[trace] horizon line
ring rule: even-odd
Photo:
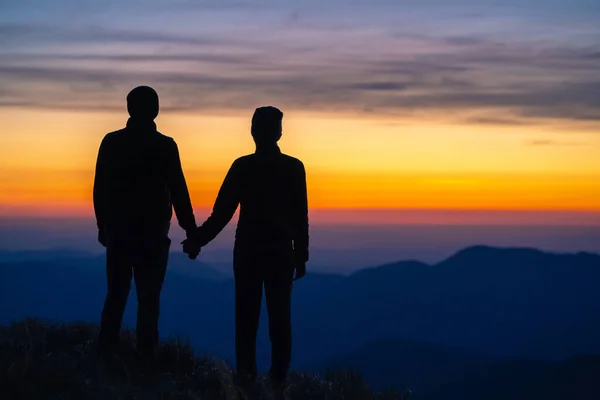
[[[463,225],[546,226],[600,226],[600,210],[540,209],[470,209],[456,208],[452,209],[438,208],[352,208],[314,207],[309,209],[309,217],[313,225],[373,225],[377,226],[404,225]],[[90,207],[54,207],[47,209],[36,209],[24,206],[20,210],[0,205],[0,220],[17,222],[44,221],[59,219],[66,219],[72,221],[81,221],[93,219],[94,215]],[[194,208],[198,224],[211,213],[211,208],[205,207]],[[178,224],[175,215],[173,215],[172,226]],[[232,221],[233,224],[237,218],[238,210]]]

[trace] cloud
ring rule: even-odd
[[[404,90],[410,87],[410,84],[407,82],[402,83],[400,82],[374,82],[358,83],[351,86],[351,89],[355,89],[359,91],[389,91],[396,92]]]
[[[266,34],[257,30],[233,29],[225,35],[171,31],[158,32],[119,29],[0,24],[0,36],[4,51],[0,51],[0,90],[5,93],[0,100],[0,106],[98,110],[122,110],[123,94],[137,84],[150,84],[158,89],[167,111],[246,110],[262,103],[278,104],[287,108],[324,111],[367,112],[374,115],[428,115],[479,124],[526,124],[542,119],[573,122],[600,122],[600,41],[582,44],[566,40],[512,41],[490,36],[403,34],[373,29],[335,31],[325,26],[330,36],[320,34],[319,26],[286,28]],[[297,21],[300,14],[292,13],[288,20]]]
[[[583,145],[583,143],[575,142],[553,141],[555,140],[535,140],[527,142],[528,145],[535,146],[578,146]]]
[[[148,31],[141,31],[118,29],[112,29],[96,26],[81,28],[72,28],[66,29],[61,27],[49,25],[15,24],[0,25],[0,35],[4,44],[17,46],[26,43],[50,43],[67,44],[82,43],[86,44],[103,43],[107,44],[114,43],[130,43],[137,44],[141,43],[158,44],[193,45],[221,45],[229,43],[227,39],[215,37],[204,37],[197,35],[181,35]]]
[[[536,120],[529,120],[520,118],[513,116],[486,116],[484,112],[483,115],[469,116],[464,118],[464,122],[470,124],[492,125],[497,126],[509,126],[528,125],[532,125],[540,122]]]

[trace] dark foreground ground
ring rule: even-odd
[[[254,387],[243,389],[236,385],[231,368],[224,362],[211,357],[198,357],[187,342],[176,338],[160,343],[158,371],[152,379],[145,379],[135,360],[133,333],[126,330],[122,336],[122,355],[108,365],[94,350],[94,340],[97,334],[97,326],[85,323],[61,324],[31,319],[0,327],[0,399],[175,399],[230,400],[239,399],[342,400],[403,400],[407,398],[391,393],[374,393],[369,390],[360,376],[351,372],[334,372],[323,375],[292,374],[289,383],[282,394],[271,389],[268,380],[263,378]]]

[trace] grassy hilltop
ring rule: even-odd
[[[97,335],[97,325],[85,323],[61,324],[31,319],[0,327],[0,398],[7,399],[198,399],[207,400],[262,399],[283,398],[293,400],[394,400],[402,398],[392,393],[372,393],[359,375],[351,372],[333,372],[321,376],[293,373],[283,394],[273,392],[266,379],[262,379],[252,388],[241,389],[235,384],[234,375],[229,365],[215,358],[197,356],[187,341],[174,338],[160,343],[158,372],[151,380],[145,379],[135,361],[134,334],[130,331],[123,331],[121,356],[109,366],[94,350],[94,340]]]

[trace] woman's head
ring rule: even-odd
[[[277,108],[270,106],[266,106],[264,107],[260,107],[255,110],[252,121],[251,133],[257,145],[266,145],[275,143],[282,137],[282,125],[283,113]]]

